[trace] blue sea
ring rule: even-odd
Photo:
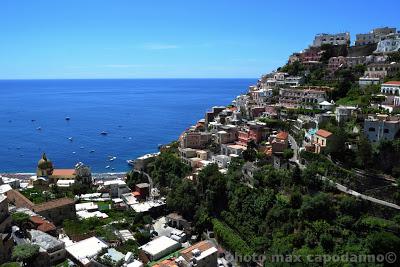
[[[0,80],[0,172],[35,172],[37,163],[44,151],[57,168],[72,168],[77,162],[81,161],[90,166],[94,172],[110,172],[112,168],[117,172],[127,171],[129,167],[125,161],[147,153],[156,152],[159,144],[165,144],[177,139],[181,132],[203,117],[206,111],[216,105],[227,105],[239,94],[245,92],[250,84],[254,83],[255,79],[112,79],[108,80]],[[110,156],[117,157],[113,162],[108,161]],[[100,135],[103,130],[108,135]],[[71,118],[67,122],[66,117]],[[107,164],[111,167],[106,169]]]

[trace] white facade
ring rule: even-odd
[[[387,36],[379,42],[377,48],[374,52],[375,53],[388,53],[400,51],[400,34],[393,34]]]
[[[212,157],[212,162],[217,164],[219,168],[227,168],[230,162],[231,158],[229,156],[225,155],[217,155]]]
[[[381,85],[381,93],[388,95],[392,95],[399,96],[400,94],[400,81],[394,81],[392,82],[387,82]]]
[[[319,47],[324,44],[339,45],[346,45],[350,43],[350,34],[347,32],[344,33],[330,34],[323,33],[316,35],[314,40],[313,45],[315,47]]]
[[[364,77],[360,77],[358,82],[360,86],[361,87],[365,87],[369,85],[376,85],[380,84],[380,78],[374,78]]]
[[[391,119],[386,116],[376,117],[370,117],[364,121],[364,133],[368,139],[372,142],[378,142],[382,140],[393,140],[399,131],[400,129],[400,119]]]
[[[177,250],[181,247],[180,243],[168,237],[164,236],[161,236],[157,238],[140,247],[139,248],[148,256],[151,261],[157,260]]]
[[[108,245],[101,240],[96,237],[90,237],[92,238],[85,239],[71,245],[66,248],[67,252],[77,261],[81,264],[84,265],[89,264],[91,260],[92,259],[97,256],[100,251],[104,248],[108,248]]]
[[[108,181],[104,182],[104,187],[108,189],[112,198],[120,198],[122,194],[124,194],[130,192],[132,192],[126,184],[125,181],[121,180],[110,180],[112,181]]]

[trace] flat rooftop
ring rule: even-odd
[[[96,237],[92,237],[78,242],[71,245],[66,248],[67,252],[70,254],[84,265],[90,262],[90,258],[94,257],[95,256],[104,248],[108,248],[108,245],[104,242]]]
[[[151,255],[156,255],[172,247],[178,246],[179,244],[178,242],[170,238],[165,236],[161,236],[140,247],[142,250]]]

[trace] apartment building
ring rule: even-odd
[[[369,32],[370,33],[357,34],[356,37],[355,45],[358,46],[366,45],[371,44],[378,43],[382,37],[383,37],[390,34],[396,33],[396,28],[387,27],[383,27],[381,28],[376,28]]]
[[[398,116],[394,117],[388,115],[384,115],[380,114],[382,115],[370,116],[364,120],[364,133],[367,138],[372,142],[378,142],[382,140],[392,140],[399,134],[400,126],[400,119]]]
[[[327,91],[332,89],[325,87],[298,87],[296,88],[281,88],[279,92],[279,104],[284,107],[292,108],[305,107],[313,107],[326,100],[327,100]]]
[[[330,34],[325,33],[317,34],[314,39],[313,46],[315,47],[319,47],[324,44],[339,45],[346,45],[350,44],[350,35],[349,31],[344,33]]]

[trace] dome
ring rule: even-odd
[[[38,168],[44,170],[48,169],[52,169],[53,167],[53,165],[51,161],[47,159],[46,155],[47,154],[43,153],[42,157],[38,162]]]

